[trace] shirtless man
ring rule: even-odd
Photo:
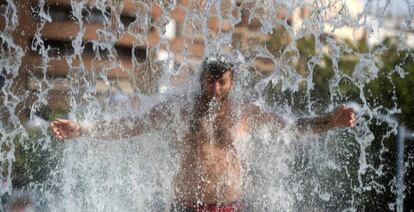
[[[201,86],[201,92],[192,100],[192,108],[182,108],[179,112],[179,118],[185,126],[187,132],[181,141],[176,142],[182,152],[181,168],[174,181],[175,201],[172,207],[172,211],[242,211],[247,206],[243,202],[243,184],[241,163],[235,151],[234,143],[238,136],[244,135],[259,123],[269,123],[270,125],[282,127],[284,123],[275,113],[265,112],[255,105],[234,102],[229,94],[234,84],[234,66],[228,56],[215,54],[215,57],[207,57],[203,62],[200,80]],[[139,118],[123,118],[115,122],[97,124],[92,128],[83,127],[73,121],[58,119],[52,122],[53,133],[60,139],[69,139],[81,136],[88,136],[110,138],[132,137],[152,129],[162,129],[162,122],[171,122],[171,117],[177,114],[172,111],[168,103],[155,106],[146,116]],[[351,108],[340,107],[333,114],[323,117],[298,119],[296,123],[299,130],[304,131],[309,130],[315,133],[322,133],[334,128],[353,127],[355,123],[355,113]],[[111,128],[116,123],[118,127],[106,134],[104,129]]]

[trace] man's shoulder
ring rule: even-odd
[[[154,111],[158,111],[160,110],[166,112],[174,113],[179,112],[177,113],[181,114],[186,111],[190,111],[194,104],[194,96],[185,94],[176,94],[174,95],[169,95],[169,96],[162,99],[154,106],[152,110]]]
[[[237,104],[236,104],[239,109],[244,112],[250,112],[259,111],[261,107],[259,105],[257,102],[249,100],[240,100],[242,101],[238,101]]]
[[[178,106],[185,106],[189,104],[194,102],[195,96],[196,95],[188,94],[173,94],[175,95],[171,95],[163,99],[160,104],[169,106],[168,105],[173,106],[171,105]]]

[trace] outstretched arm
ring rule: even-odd
[[[87,124],[83,125],[81,123],[81,129],[80,136],[84,137],[88,137],[106,139],[116,139],[133,137],[142,134],[149,123],[144,122],[142,118],[138,117],[123,117],[123,118],[106,121],[101,121],[88,125]]]
[[[348,108],[341,106],[332,114],[323,117],[305,118],[298,119],[296,122],[296,125],[300,132],[304,132],[310,130],[315,133],[321,133],[326,132],[332,129],[337,128],[354,127],[356,120],[355,116],[355,112],[352,108]],[[253,105],[249,105],[246,111],[253,117],[255,123],[269,123],[273,126],[281,127],[285,126],[285,121],[278,116],[272,112],[265,112],[261,110],[258,106]]]
[[[54,133],[57,138],[63,140],[82,136],[89,137],[107,139],[115,139],[133,137],[141,134],[148,129],[156,129],[162,126],[160,122],[167,122],[170,115],[167,105],[163,104],[155,107],[145,116],[141,118],[137,117],[126,117],[109,121],[103,121],[92,124],[89,126],[85,125],[81,125],[75,122],[70,120],[58,119],[54,120],[51,124]]]
[[[302,118],[297,120],[297,126],[299,130],[303,132],[307,130],[310,130],[315,133],[322,133],[330,130],[336,128],[354,127],[356,120],[355,115],[355,111],[351,108],[346,108],[345,106],[341,106],[332,114],[323,117],[307,118]]]
[[[285,121],[274,113],[272,112],[263,111],[263,110],[259,108],[261,107],[251,104],[246,107],[246,108],[244,112],[250,121],[251,121],[256,124],[261,124],[268,123],[272,125],[273,126],[279,127],[283,127],[286,125]]]

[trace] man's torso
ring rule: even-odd
[[[182,142],[181,140],[183,156],[181,167],[175,181],[175,197],[177,201],[197,203],[229,203],[240,200],[243,196],[242,189],[242,171],[241,162],[235,147],[236,140],[247,133],[247,122],[242,112],[238,110],[241,108],[230,103],[223,106],[218,112],[206,111],[202,109],[195,108],[189,115],[188,131]]]

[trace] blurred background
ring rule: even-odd
[[[348,146],[340,153],[347,176],[335,176],[346,179],[351,186],[336,196],[336,200],[329,204],[322,197],[309,197],[306,207],[298,206],[295,210],[315,208],[326,210],[370,210],[381,211],[414,209],[414,150],[413,146],[414,114],[414,56],[412,51],[414,46],[413,14],[414,1],[353,0],[285,1],[236,1],[232,0],[210,1],[194,1],[188,0],[158,1],[116,0],[110,1],[70,0],[0,0],[1,53],[0,97],[1,193],[3,209],[25,203],[29,207],[48,208],[48,199],[43,196],[42,190],[60,192],[59,179],[64,144],[55,140],[47,126],[55,118],[79,118],[79,113],[99,105],[98,113],[111,111],[115,107],[139,107],[145,104],[142,97],[165,93],[183,86],[198,73],[200,60],[214,49],[238,54],[250,75],[245,85],[252,88],[262,87],[257,94],[273,107],[288,106],[299,116],[304,116],[328,113],[336,105],[351,102],[361,105],[360,129],[352,133],[356,138],[346,140]],[[20,192],[35,198],[20,197]],[[297,160],[294,167],[302,168]],[[401,127],[407,130],[401,135]]]

